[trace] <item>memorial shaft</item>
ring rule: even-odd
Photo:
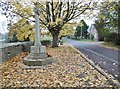
[[[40,38],[40,26],[39,19],[38,8],[39,10],[37,3],[35,6],[35,46],[40,46],[41,45]]]

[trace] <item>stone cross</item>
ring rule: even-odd
[[[36,1],[34,10],[35,14],[35,46],[40,46],[41,45],[40,38],[40,30],[39,17],[39,6],[38,8],[39,3],[37,2]]]
[[[31,51],[29,55],[23,59],[23,62],[24,64],[30,66],[28,67],[33,66],[40,66],[45,65],[51,63],[52,63],[52,59],[50,56],[49,58],[47,54],[46,56],[46,47],[42,45],[41,46],[40,37],[40,31],[39,16],[39,3],[37,2],[36,1],[34,10],[35,14],[35,42],[34,46],[31,46]]]

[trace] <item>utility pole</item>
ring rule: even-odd
[[[82,25],[81,27],[81,39],[82,37]]]

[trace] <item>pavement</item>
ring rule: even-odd
[[[69,44],[73,46],[79,50],[81,52],[88,58],[96,64],[94,65],[97,65],[101,68],[106,72],[112,75],[117,79],[120,81],[120,59],[119,54],[120,56],[120,51],[112,49],[106,48],[102,46],[101,45],[102,42],[85,42],[77,41],[65,38],[63,38],[63,40],[65,44]]]

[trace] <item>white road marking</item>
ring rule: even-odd
[[[95,54],[103,57],[117,64],[118,64],[118,61],[117,61],[105,56],[95,52],[86,48],[83,48],[86,50],[91,52]]]
[[[113,69],[112,69],[113,71],[115,70]]]

